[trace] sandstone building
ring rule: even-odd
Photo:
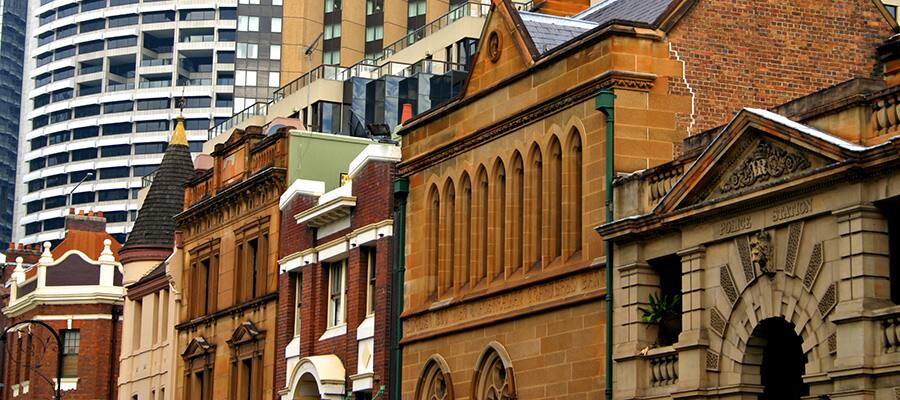
[[[472,67],[459,97],[416,117],[403,126],[401,175],[408,179],[406,242],[401,243],[405,257],[396,267],[405,273],[402,347],[403,399],[600,398],[603,394],[605,262],[602,237],[592,230],[603,222],[605,163],[613,160],[616,173],[648,169],[672,160],[684,137],[721,125],[741,106],[769,107],[850,79],[877,75],[875,47],[890,35],[892,26],[881,3],[867,0],[816,2],[816,12],[803,2],[664,1],[645,2],[620,0],[602,2],[568,18],[519,11],[508,1],[495,0],[492,5]],[[598,89],[613,89],[615,103],[595,102]],[[605,155],[606,133],[614,134],[615,153]],[[606,132],[604,112],[612,116],[614,132]],[[787,47],[795,47],[789,58],[773,53]],[[810,29],[777,29],[772,26],[804,26]]]
[[[124,271],[124,283],[126,290],[122,336],[122,352],[119,360],[118,399],[163,400],[179,398],[172,390],[175,385],[175,364],[179,354],[173,343],[175,339],[175,323],[178,310],[177,295],[181,290],[178,280],[181,264],[180,244],[176,240],[174,216],[183,210],[184,184],[194,176],[194,168],[185,134],[183,118],[179,117],[158,170],[153,177],[152,183],[141,206],[137,221],[120,252]]]
[[[899,394],[897,373],[898,279],[898,193],[896,104],[900,42],[894,37],[879,49],[886,80],[857,78],[767,110],[744,108],[725,126],[686,140],[683,154],[671,162],[621,178],[615,188],[616,221],[597,230],[614,242],[616,399],[674,398],[690,392],[706,398],[801,398],[888,399]],[[681,294],[676,313],[680,326],[670,333],[664,324],[647,324],[640,318],[651,294]]]

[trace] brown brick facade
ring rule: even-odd
[[[122,325],[121,319],[122,309],[121,305],[89,304],[75,305],[42,305],[9,320],[10,326],[20,321],[37,318],[43,320],[59,332],[66,329],[77,329],[80,333],[80,346],[78,356],[77,389],[63,392],[64,399],[89,400],[115,398]],[[55,388],[57,346],[53,338],[44,327],[34,325],[31,329],[32,335],[32,353],[29,392],[13,397],[11,385],[24,380],[27,342],[26,328],[21,336],[12,331],[8,336],[4,345],[9,355],[5,361],[3,381],[5,385],[3,393],[5,399],[45,400],[54,398]],[[23,349],[20,360],[16,350],[20,341]]]
[[[299,358],[326,355],[337,355],[345,369],[345,394],[353,391],[353,376],[358,374],[359,343],[357,339],[358,329],[367,317],[368,265],[366,256],[374,250],[376,267],[374,303],[374,330],[372,352],[373,373],[371,394],[378,392],[382,385],[388,386],[388,360],[390,345],[390,290],[392,237],[388,235],[355,246],[351,244],[344,255],[336,255],[335,259],[346,258],[345,313],[346,333],[327,339],[320,339],[328,328],[329,276],[322,263],[311,263],[281,274],[279,278],[279,310],[278,353],[281,357],[276,368],[276,383],[284,395],[297,389],[296,382],[288,382],[287,378],[296,366],[297,358],[290,365],[283,356],[288,342],[299,340]],[[357,202],[350,215],[349,227],[316,239],[314,228],[296,222],[293,216],[317,206],[317,196],[298,194],[283,208],[282,258],[294,256],[298,253],[349,237],[390,220],[393,209],[393,196],[391,190],[391,180],[395,173],[395,162],[375,160],[365,163],[352,178],[352,194]],[[295,336],[296,279],[302,273],[302,293],[300,315],[301,325],[299,336]]]
[[[859,76],[869,77],[880,75],[874,49],[892,34],[891,28],[872,0],[837,0],[824,2],[815,0],[754,2],[721,0],[705,0],[697,2],[668,34],[672,57],[684,62],[685,80],[672,80],[671,94],[695,95],[693,114],[679,114],[679,128],[688,130],[693,134],[724,124],[742,107],[768,108]]]

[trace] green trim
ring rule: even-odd
[[[606,120],[605,145],[605,217],[606,223],[612,222],[614,217],[613,210],[613,182],[615,171],[614,131],[615,95],[611,89],[601,89],[595,97],[595,108],[604,114]],[[605,396],[606,400],[612,400],[613,390],[613,292],[612,266],[613,262],[613,245],[611,240],[604,240],[605,248],[606,302],[605,332],[606,330],[605,379]]]

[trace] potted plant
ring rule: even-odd
[[[638,307],[642,314],[641,321],[648,324],[656,325],[658,328],[658,345],[669,345],[675,343],[681,330],[680,305],[680,296],[676,294],[672,296],[666,295],[658,295],[650,294],[649,299],[648,307]]]

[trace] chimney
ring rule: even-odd
[[[545,14],[557,16],[572,16],[580,12],[585,10],[591,6],[591,0],[538,0],[534,2],[533,11]]]
[[[98,211],[95,215],[94,211],[90,211],[85,215],[82,211],[76,214],[73,208],[70,213],[66,217],[65,223],[66,225],[67,235],[72,232],[78,231],[87,232],[105,232],[106,228],[106,220],[103,216],[102,211]]]
[[[35,264],[41,256],[41,249],[37,246],[26,245],[22,243],[10,243],[5,255],[7,262],[14,260],[18,257],[22,257],[25,265]]]
[[[411,119],[413,116],[412,104],[408,103],[404,103],[402,106],[402,110],[400,122],[401,125],[406,123],[409,119]]]

